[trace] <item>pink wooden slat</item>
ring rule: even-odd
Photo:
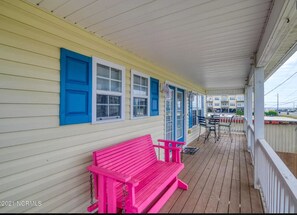
[[[170,160],[170,153],[168,149],[165,149],[164,151],[165,155],[164,158],[165,156],[164,160],[165,158],[165,162],[169,162]],[[168,142],[164,142],[165,147],[168,148],[169,148],[169,143]]]
[[[108,168],[114,171],[126,172],[126,174],[132,173],[128,171],[124,171],[124,169],[131,168],[133,168],[133,166],[137,166],[140,164],[142,164],[143,165],[138,168],[140,168],[139,171],[140,171],[151,164],[155,162],[157,160],[151,159],[152,153],[148,154],[147,153],[143,153],[139,155],[139,158],[131,157],[133,158],[125,158],[119,157],[117,161],[112,161],[107,165],[97,165],[106,168]],[[146,160],[146,163],[143,163],[144,159]]]
[[[97,165],[101,165],[104,166],[104,165],[109,163],[112,161],[116,161],[120,160],[117,158],[137,158],[138,153],[139,154],[143,154],[143,153],[147,154],[151,154],[151,158],[152,160],[156,160],[157,159],[155,154],[153,154],[154,151],[150,149],[142,148],[141,150],[138,146],[135,151],[134,148],[130,148],[128,152],[128,150],[119,152],[117,154],[107,153],[105,154],[109,156],[107,157],[109,158],[105,159],[99,156],[98,155],[96,159],[97,161]]]
[[[107,201],[108,213],[116,213],[117,211],[116,196],[116,192],[115,181],[113,179],[109,178],[107,178],[106,181],[106,189],[108,190]]]
[[[154,205],[148,212],[149,213],[158,213],[159,211],[167,201],[170,197],[175,191],[177,188],[177,179],[170,187]]]
[[[100,175],[98,179],[98,190],[100,194],[98,197],[98,212],[101,213],[106,213],[106,200],[105,183],[106,177],[101,175]]]
[[[103,154],[104,156],[105,152],[114,150],[123,149],[127,147],[128,145],[139,141],[140,143],[141,141],[150,142],[151,140],[151,136],[149,135],[145,135],[134,139],[129,140],[113,145],[106,148],[102,149],[99,150],[94,152],[95,153],[97,152]]]
[[[147,144],[145,141],[147,140],[141,140],[143,141],[139,144],[138,145],[134,144],[127,146],[126,146],[123,148],[114,149],[106,151],[103,153],[100,151],[96,151],[95,153],[97,157],[96,158],[96,159],[100,159],[101,161],[108,160],[112,157],[114,157],[118,155],[119,154],[121,154],[125,156],[127,152],[128,153],[136,150],[145,151],[149,151],[151,150],[151,146],[145,144]]]
[[[153,150],[148,150],[144,149],[146,150],[131,150],[124,155],[121,153],[126,153],[124,152],[120,153],[116,155],[110,155],[110,158],[107,160],[105,160],[98,158],[99,163],[96,165],[103,165],[101,166],[107,165],[111,162],[118,162],[120,157],[121,158],[128,160],[131,158],[133,158],[134,159],[139,157],[139,154],[148,154],[152,155],[150,156],[152,160],[155,160],[155,156],[156,157]]]
[[[135,187],[130,184],[128,184],[128,190],[129,196],[128,200],[129,204],[128,203],[129,207],[131,207],[135,205]]]
[[[164,146],[154,145],[152,146],[159,148],[167,149],[175,151],[181,151],[181,148],[175,147],[168,147]]]
[[[158,143],[159,142],[167,143],[166,142],[168,143],[181,145],[185,145],[185,142],[174,141],[170,140],[158,139]]]
[[[132,156],[142,152],[146,153],[147,152],[152,152],[152,150],[151,149],[146,147],[146,148],[138,146],[134,147],[132,147],[122,150],[117,151],[117,153],[111,152],[107,152],[105,153],[105,157],[102,155],[100,155],[99,152],[96,158],[97,161],[99,161],[101,162],[97,164],[103,164],[104,166],[104,162],[109,162],[107,161],[113,160],[120,156],[121,157],[128,157],[132,155]]]

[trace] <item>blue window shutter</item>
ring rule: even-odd
[[[189,100],[188,98],[189,106],[188,104],[189,110],[189,128],[192,128],[193,126],[193,120],[192,111],[193,107],[192,106],[192,102],[191,95],[189,95]]]
[[[91,111],[92,105],[92,58],[61,48],[60,65],[61,69],[60,74],[60,125],[74,124],[91,122],[92,110]]]
[[[150,78],[150,116],[158,116],[159,114],[159,80],[152,78]]]

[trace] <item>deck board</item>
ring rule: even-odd
[[[244,134],[233,134],[233,141],[226,135],[222,135],[221,139],[215,143],[212,138],[204,144],[202,138],[198,141],[194,141],[189,145],[201,148],[193,155],[182,154],[182,160],[185,166],[179,177],[189,185],[189,189],[185,191],[178,189],[159,212],[164,213],[249,213],[254,212],[263,213],[263,209],[260,198],[259,192],[253,188],[253,168],[250,155],[247,149],[246,140]]]

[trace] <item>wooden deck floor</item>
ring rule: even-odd
[[[182,158],[185,168],[178,177],[189,184],[189,189],[185,191],[178,189],[159,212],[168,213],[263,213],[263,209],[260,198],[259,192],[253,188],[253,168],[250,155],[246,148],[246,140],[244,134],[233,134],[233,141],[232,144],[228,136],[222,136],[220,141],[216,142],[212,139],[204,144],[202,140],[195,141],[189,145],[199,147],[199,151],[192,155],[182,154]]]

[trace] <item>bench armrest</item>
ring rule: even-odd
[[[131,176],[124,174],[120,173],[104,168],[93,165],[91,165],[87,167],[88,170],[93,173],[105,176],[109,178],[111,178],[117,181],[124,183],[133,184],[131,185],[137,186],[139,183],[139,181],[135,179],[134,180]]]
[[[184,145],[187,143],[183,142],[169,140],[159,139],[156,141],[166,143],[170,143],[174,145]]]
[[[164,149],[175,150],[181,151],[181,148],[177,147],[168,147],[156,145],[153,145],[153,147],[162,148]]]
[[[154,147],[162,148],[164,149],[165,161],[168,162],[172,162],[181,163],[181,158],[180,154],[182,149],[181,148],[183,147],[179,147],[177,146],[181,146],[185,145],[185,142],[174,141],[161,139],[158,139],[158,143],[162,142],[163,144],[164,142],[164,146],[155,146],[154,144]],[[171,157],[170,155],[171,153]]]
[[[107,177],[112,178],[120,182],[121,182],[125,183],[131,179],[131,176],[119,173],[105,168],[100,167],[93,165],[91,165],[87,168],[90,172],[102,175]]]

